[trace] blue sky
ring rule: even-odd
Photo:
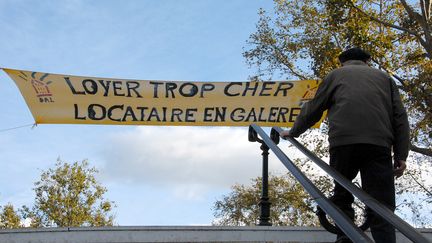
[[[272,11],[273,3],[268,0],[240,0],[226,1],[212,0],[116,1],[44,0],[38,1],[0,0],[0,67],[76,75],[136,79],[211,81],[243,81],[255,73],[255,69],[249,69],[242,55],[248,37],[255,29],[259,7]],[[259,145],[247,142],[247,128],[174,127],[72,125],[40,125],[34,128],[27,127],[0,133],[0,206],[10,202],[16,206],[31,205],[34,199],[33,183],[39,179],[41,171],[53,167],[58,157],[70,162],[88,159],[91,165],[99,169],[99,181],[108,188],[107,198],[116,202],[116,223],[120,225],[209,225],[213,219],[212,207],[215,200],[221,198],[234,183],[248,183],[250,178],[259,176],[261,167]],[[32,116],[15,84],[4,72],[0,72],[0,108],[1,112],[0,129],[4,129],[34,123]],[[271,162],[270,170],[279,171],[281,166]]]

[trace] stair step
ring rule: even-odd
[[[245,227],[194,226],[129,226],[125,227],[90,227],[68,228],[51,228],[0,230],[0,242],[21,243],[37,243],[41,242],[48,243],[112,243],[143,243],[194,242],[229,243],[233,242],[238,243],[246,242],[297,243],[323,243],[334,242],[336,236],[321,228],[303,227],[277,227],[267,226]],[[432,229],[424,229],[419,231],[424,234],[427,238],[432,240]],[[411,242],[398,232],[397,237],[400,243]]]

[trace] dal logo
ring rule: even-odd
[[[300,107],[301,107],[306,103],[314,98],[315,95],[318,88],[318,86],[314,86],[312,87],[308,85],[307,87],[307,91],[305,93],[302,97],[300,101]]]
[[[36,93],[37,98],[38,98],[40,103],[52,103],[54,102],[52,93],[50,92],[49,85],[53,82],[51,81],[46,81],[45,83],[45,79],[50,75],[46,73],[46,74],[42,75],[39,79],[36,76],[36,72],[32,72],[30,80],[31,80],[31,84]],[[22,76],[20,75],[21,78],[27,81],[29,81],[29,77],[23,72],[21,72]]]

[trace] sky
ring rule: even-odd
[[[236,183],[248,184],[251,179],[261,175],[261,161],[259,144],[248,142],[246,127],[188,127],[89,125],[39,125],[33,128],[29,126],[11,130],[6,129],[32,124],[34,120],[14,82],[1,70],[0,75],[0,108],[1,112],[0,129],[0,205],[11,203],[17,208],[23,205],[31,206],[34,201],[33,183],[40,179],[41,172],[53,167],[58,158],[64,161],[73,162],[86,159],[99,170],[98,179],[107,189],[106,198],[115,202],[117,206],[114,210],[117,225],[210,225],[214,219],[212,207],[214,202],[230,191],[230,187]],[[248,67],[242,55],[249,35],[254,32],[260,7],[272,12],[274,2],[267,0],[166,0],[162,1],[138,0],[119,1],[44,0],[34,1],[12,0],[0,0],[0,67],[73,75],[146,80],[237,81],[245,81],[256,72],[256,67]],[[283,172],[282,165],[270,156],[270,171],[277,173]]]

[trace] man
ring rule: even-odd
[[[377,69],[367,66],[371,54],[359,48],[351,48],[340,54],[339,59],[342,65],[328,74],[320,85],[314,98],[304,105],[291,130],[281,132],[282,137],[292,136],[297,137],[319,121],[324,111],[328,110],[330,155],[330,165],[350,180],[353,180],[360,170],[363,190],[393,211],[395,207],[395,199],[394,176],[401,177],[405,169],[409,146],[409,126],[407,116],[401,101],[398,89],[389,75]],[[369,209],[368,216],[371,220],[371,231],[375,242],[395,242],[395,231],[393,227]],[[354,212],[352,205],[354,199],[352,195],[336,182],[331,200],[351,218],[354,219]],[[341,234],[337,236],[337,242],[351,242],[347,236]],[[394,167],[392,163],[391,148],[394,154]]]

